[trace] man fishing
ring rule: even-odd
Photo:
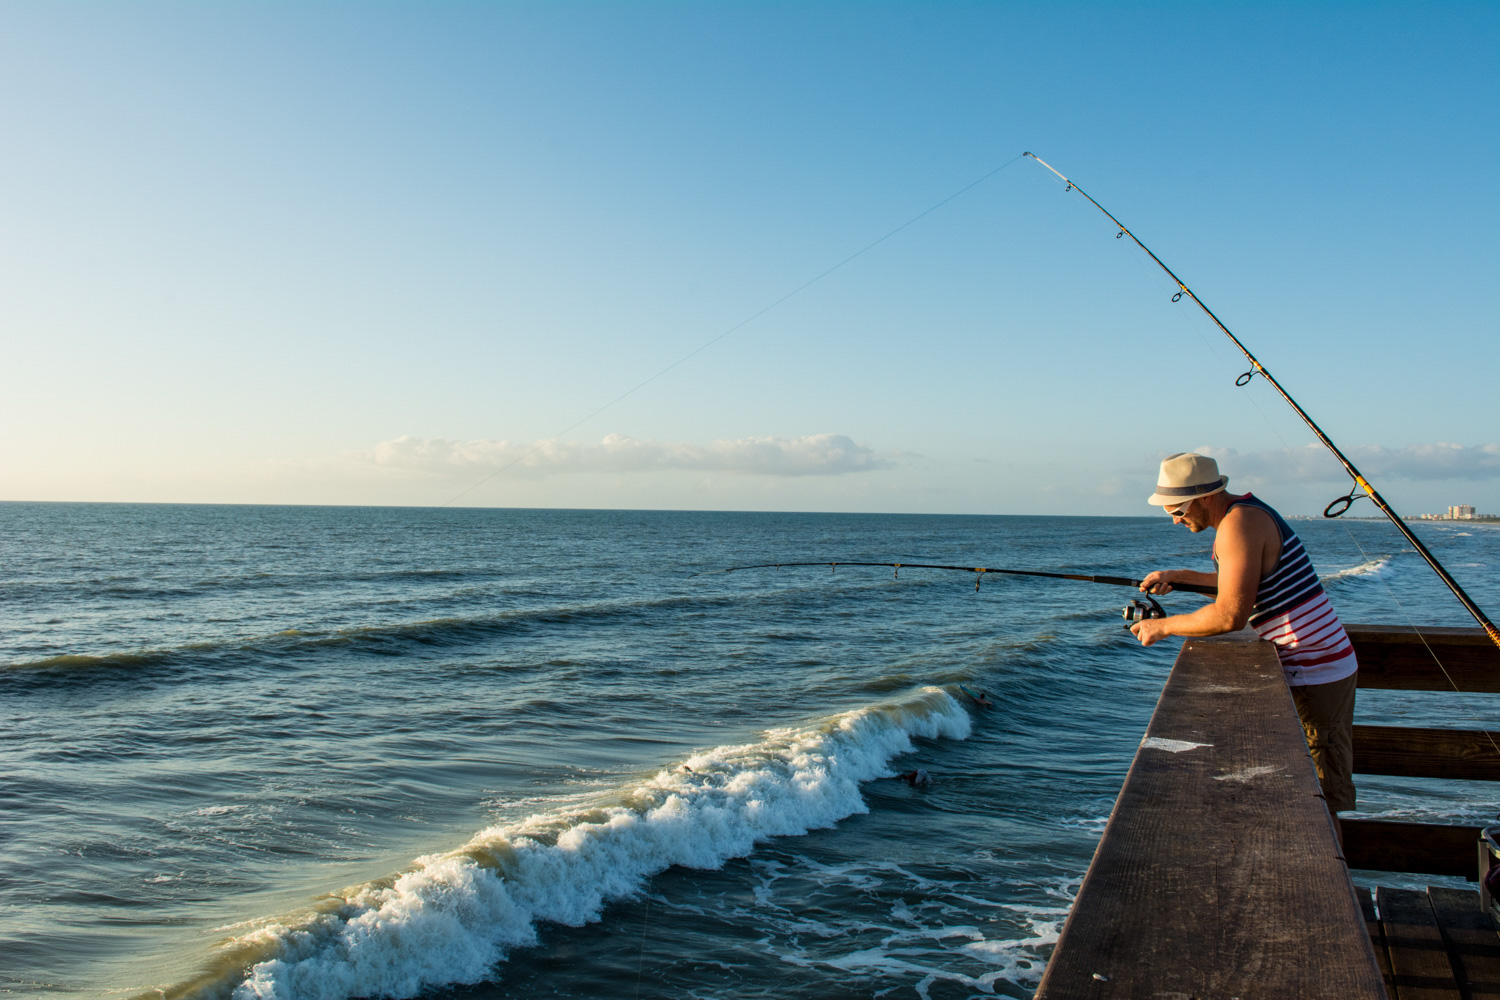
[[[1355,809],[1355,791],[1352,781],[1352,725],[1357,665],[1353,648],[1296,534],[1275,510],[1250,494],[1230,495],[1214,459],[1193,453],[1178,453],[1162,461],[1156,490],[1147,502],[1164,507],[1173,520],[1195,533],[1211,528],[1216,532],[1212,553],[1217,573],[1177,569],[1152,572],[1141,581],[1141,590],[1165,595],[1178,583],[1217,587],[1216,601],[1190,613],[1140,621],[1129,627],[1146,647],[1168,636],[1210,636],[1243,629],[1247,623],[1262,637],[1273,643],[1293,697],[1330,813]]]

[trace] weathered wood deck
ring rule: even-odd
[[[1358,892],[1390,1000],[1500,1000],[1500,938],[1489,916],[1480,909],[1478,892],[1431,886],[1425,892],[1381,887],[1373,894],[1361,887]],[[1377,898],[1380,906],[1378,919],[1374,908]]]

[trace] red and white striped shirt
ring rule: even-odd
[[[1248,494],[1231,502],[1230,509],[1241,504],[1263,510],[1271,516],[1281,536],[1281,549],[1276,563],[1260,582],[1248,623],[1261,636],[1274,644],[1289,687],[1337,682],[1357,672],[1356,654],[1300,541],[1286,521],[1268,505]]]

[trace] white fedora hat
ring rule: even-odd
[[[1176,453],[1162,461],[1155,493],[1149,498],[1148,504],[1164,506],[1175,506],[1199,497],[1212,495],[1225,490],[1229,477],[1220,475],[1215,459],[1194,453]]]

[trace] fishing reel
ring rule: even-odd
[[[1132,600],[1123,610],[1123,617],[1129,622],[1137,622],[1149,619],[1167,618],[1167,613],[1161,605],[1147,593],[1142,599]],[[1128,629],[1132,627],[1128,623],[1124,628]]]

